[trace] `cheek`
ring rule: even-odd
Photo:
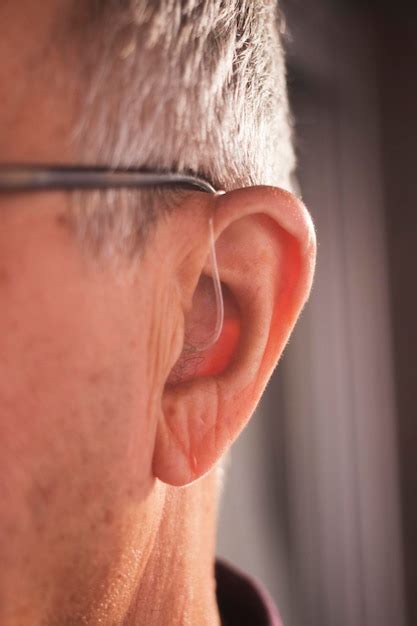
[[[122,512],[132,504],[144,500],[151,484],[152,421],[148,419],[149,396],[145,384],[146,361],[143,329],[147,325],[131,313],[130,293],[106,276],[85,276],[85,268],[80,268],[70,252],[55,251],[52,244],[48,257],[28,246],[28,256],[12,262],[0,253],[0,435],[0,537],[8,541],[13,533],[17,540],[40,545],[76,541],[80,547],[92,533],[107,532],[114,522],[114,509]]]
[[[137,355],[143,353],[139,346],[140,339],[123,332],[104,316],[101,309],[105,304],[85,295],[80,302],[77,297],[71,297],[71,304],[60,298],[46,310],[40,311],[40,297],[23,306],[9,298],[0,315],[0,401],[2,441],[7,441],[14,454],[26,457],[32,448],[43,447],[45,452],[55,452],[64,458],[72,451],[91,463],[97,455],[111,457],[124,440],[128,444],[128,434],[134,429],[146,437],[147,420],[141,418],[146,408],[146,389],[141,388],[143,365]],[[70,304],[72,312],[66,307]]]

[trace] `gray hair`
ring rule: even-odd
[[[286,86],[285,63],[281,40],[283,22],[275,0],[95,0],[80,0],[89,10],[79,21],[87,83],[84,111],[75,136],[85,161],[192,172],[205,176],[217,186],[225,190],[252,184],[270,184],[288,187],[294,161]],[[125,238],[144,230],[147,220],[127,206],[120,208],[120,193],[107,195],[107,207],[117,203],[123,226],[114,219],[114,210],[107,211],[107,222]],[[95,231],[98,239],[103,236],[104,211],[98,218],[94,201],[88,209],[90,234]]]

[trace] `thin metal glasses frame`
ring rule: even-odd
[[[88,189],[103,189],[136,188],[164,186],[179,186],[210,193],[216,193],[216,190],[211,183],[197,176],[172,172],[154,171],[131,168],[118,168],[87,166],[57,166],[21,165],[0,165],[0,192],[13,192]]]

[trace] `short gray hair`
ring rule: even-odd
[[[79,22],[88,87],[83,114],[76,137],[86,161],[99,161],[106,164],[186,171],[204,175],[219,188],[229,189],[252,184],[273,184],[288,187],[294,163],[286,85],[285,61],[282,46],[283,23],[276,0],[78,0],[77,7],[84,6],[84,20]],[[126,223],[122,230],[126,235],[131,228],[142,229],[145,223],[136,216],[136,225]],[[126,209],[125,218],[132,212]]]

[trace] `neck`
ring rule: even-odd
[[[48,542],[37,541],[41,546],[30,546],[32,552],[39,557],[28,564],[24,561],[28,552],[24,552],[19,560],[19,546],[11,541],[5,543],[3,552],[8,555],[6,548],[10,544],[10,557],[0,575],[0,626],[30,626],[44,624],[68,624],[77,623],[132,626],[177,626],[187,624],[195,626],[220,626],[215,592],[214,571],[215,537],[217,510],[217,475],[213,473],[188,488],[174,488],[155,481],[149,495],[124,523],[115,520],[103,523],[105,530],[97,525],[92,529],[93,536],[79,532],[67,551],[58,548],[51,538],[53,534],[48,528]],[[120,529],[115,540],[113,533],[114,527]]]
[[[164,496],[159,529],[124,622],[124,626],[154,626],[165,624],[172,626],[187,624],[195,626],[216,626],[220,624],[215,592],[214,565],[217,506],[217,477],[214,473],[194,485],[183,489],[163,486]]]

